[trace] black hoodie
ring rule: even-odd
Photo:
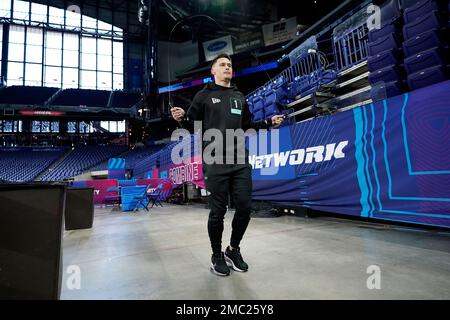
[[[268,129],[272,124],[271,119],[264,120],[257,122],[252,122],[249,108],[244,95],[233,85],[230,87],[224,87],[211,82],[195,95],[191,105],[186,114],[185,118],[181,123],[182,126],[192,132],[194,128],[194,121],[202,121],[203,137],[203,132],[209,129],[217,129],[221,131],[225,140],[226,129],[241,129],[246,130],[252,128],[256,130],[263,129]],[[211,142],[206,142],[203,146],[205,147]],[[235,145],[234,147],[236,156],[236,149],[239,147]],[[248,161],[246,156],[246,162]]]

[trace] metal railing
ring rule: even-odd
[[[313,49],[309,49],[308,52],[302,55],[295,64],[287,68],[261,87],[247,95],[248,98],[264,91],[283,84],[288,86],[294,83],[302,85],[302,83],[306,86],[316,86],[320,85],[323,78],[322,76],[327,69],[332,69],[325,53]]]
[[[368,55],[368,26],[364,23],[342,34],[333,34],[333,53],[337,72],[340,72],[367,59]]]

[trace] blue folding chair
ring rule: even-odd
[[[143,191],[140,195],[134,197],[133,199],[137,201],[133,210],[134,211],[138,211],[140,207],[144,208],[147,211],[149,211],[148,207],[149,201],[147,195],[148,194],[150,189],[151,189],[151,185],[149,184]]]
[[[146,207],[148,211],[148,206],[151,202],[152,204],[150,208],[153,208],[154,205],[158,206],[158,203],[162,208],[163,206],[161,202],[162,201],[161,196],[163,192],[163,184],[159,184],[152,193],[147,193],[146,196],[148,201]]]
[[[172,194],[172,188],[168,189],[170,190],[162,190],[159,197],[159,201],[162,202],[167,200]],[[162,204],[161,205],[162,207]]]

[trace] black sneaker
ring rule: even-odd
[[[233,268],[235,271],[244,272],[248,271],[248,264],[244,261],[240,252],[240,248],[238,248],[231,250],[228,246],[225,252],[225,259],[227,263],[228,266]]]
[[[213,254],[211,260],[211,270],[217,275],[224,276],[228,276],[230,273],[229,267],[228,267],[224,257],[224,253],[222,252],[219,254]]]

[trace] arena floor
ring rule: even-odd
[[[64,232],[62,299],[290,299],[450,299],[450,232],[427,230],[322,217],[312,218],[285,216],[274,218],[253,218],[240,249],[250,268],[247,273],[232,272],[229,277],[217,277],[210,272],[210,249],[206,226],[208,210],[197,204],[183,206],[165,204],[163,208],[152,208],[149,214],[142,210],[135,213],[122,212],[115,208],[96,208],[93,229]],[[69,274],[66,269],[71,265],[79,266],[81,273],[81,289],[68,289]],[[229,212],[226,217],[224,236],[224,246],[228,241],[231,231],[231,220],[233,213]],[[376,282],[371,265],[379,266],[380,289],[368,289],[367,282],[373,286]]]

